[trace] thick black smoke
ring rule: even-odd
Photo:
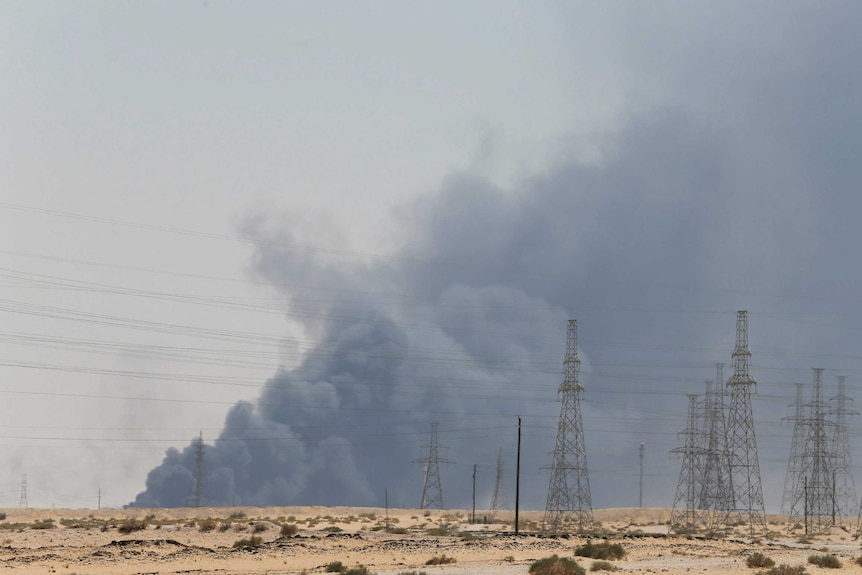
[[[770,24],[770,40],[760,51],[761,31],[740,16],[729,24],[739,35],[727,46],[728,25],[698,36],[661,71],[661,80],[674,90],[666,105],[626,120],[600,163],[585,164],[571,158],[507,191],[469,173],[453,174],[438,191],[401,213],[403,228],[393,257],[357,264],[357,258],[289,248],[310,238],[298,238],[286,224],[269,234],[259,222],[250,222],[245,232],[259,241],[252,268],[278,288],[315,342],[297,368],[274,374],[255,405],[243,402],[231,409],[220,437],[206,452],[205,500],[209,504],[382,504],[384,486],[397,505],[417,506],[421,492],[420,448],[433,421],[440,422],[441,439],[453,464],[442,469],[446,505],[468,505],[471,464],[482,464],[485,495],[492,489],[494,456],[502,445],[507,461],[514,461],[515,417],[525,419],[524,501],[527,508],[543,506],[548,476],[540,471],[553,447],[566,318],[579,318],[585,388],[584,418],[595,506],[635,505],[637,445],[648,444],[647,505],[670,505],[678,469],[666,459],[685,418],[685,393],[701,391],[715,361],[730,362],[736,309],[751,309],[751,345],[760,393],[755,405],[766,486],[781,485],[790,431],[779,425],[795,381],[810,381],[809,366],[855,369],[856,321],[825,312],[856,310],[859,271],[847,263],[847,249],[862,240],[854,218],[858,214],[862,120],[857,103],[862,93],[853,58],[861,46],[850,16],[837,9],[787,11]],[[195,454],[192,447],[168,452],[133,505],[174,506],[190,503]],[[636,63],[649,48],[681,49],[681,40],[654,38],[648,28],[637,28],[630,56]],[[698,30],[710,15],[684,12]],[[775,489],[767,489],[767,506],[776,505]]]

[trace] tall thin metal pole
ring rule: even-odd
[[[384,493],[386,513],[386,517],[385,521],[387,533],[389,531],[390,527],[389,518],[388,495],[388,488],[384,488]]]
[[[476,474],[477,466],[475,463],[473,466],[473,470],[472,481],[473,479],[472,488],[472,519],[471,523],[475,524],[476,520],[475,513],[475,506],[476,484]]]
[[[522,419],[519,415],[518,420],[518,436],[517,447],[516,470],[516,483],[515,506],[515,534],[519,534],[519,509],[520,487],[520,470],[521,448],[521,439]]]
[[[642,441],[639,448],[639,462],[640,466],[639,475],[639,507],[642,508],[643,506],[643,469],[644,455],[645,445]]]

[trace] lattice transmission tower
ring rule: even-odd
[[[193,489],[194,503],[194,507],[201,507],[204,487],[203,467],[204,459],[204,443],[201,430],[199,437],[195,443],[195,472]]]
[[[835,416],[835,424],[831,450],[836,456],[835,469],[836,476],[835,485],[835,492],[836,510],[838,519],[857,516],[857,499],[847,423],[847,417],[858,413],[847,409],[847,402],[853,400],[846,396],[846,376],[838,376],[838,395],[831,399],[836,403]]]
[[[795,408],[795,415],[783,418],[783,421],[793,421],[794,425],[790,452],[789,456],[781,505],[781,512],[788,517],[792,524],[796,521],[792,519],[800,517],[804,514],[803,471],[803,455],[807,432],[807,420],[805,412],[805,405],[803,401],[803,383],[796,383],[796,402],[790,405]]]
[[[679,435],[684,439],[684,446],[671,450],[671,454],[682,456],[682,463],[671,518],[670,531],[677,532],[691,532],[706,525],[706,517],[703,510],[700,506],[703,488],[704,470],[703,466],[705,451],[703,447],[704,442],[702,430],[699,425],[698,398],[697,394],[688,394],[688,411],[686,427]]]
[[[751,400],[752,387],[757,384],[749,372],[751,356],[748,344],[748,316],[747,311],[742,310],[737,312],[735,348],[732,355],[734,372],[727,384],[731,394],[727,426],[729,461],[729,478],[734,500],[725,516],[724,523],[726,530],[740,523],[747,524],[749,533],[766,532],[766,522]]]
[[[724,519],[724,515],[729,508],[732,500],[728,478],[726,440],[726,428],[724,416],[723,385],[722,378],[723,364],[717,364],[716,383],[715,389],[710,381],[706,382],[706,393],[704,405],[704,420],[702,436],[703,443],[702,456],[703,473],[699,503],[699,508],[704,511],[704,521],[708,531],[714,531],[722,527],[721,523]]]
[[[497,469],[495,486],[493,491],[490,508],[493,511],[504,510],[508,510],[509,506],[507,496],[504,478],[504,462],[502,456],[502,446],[499,452],[497,463]]]
[[[834,524],[835,511],[834,482],[835,458],[830,449],[829,436],[833,423],[827,419],[829,405],[823,400],[822,377],[823,368],[813,368],[814,379],[811,402],[807,405],[807,429],[802,458],[803,494],[803,509],[806,533],[822,533]]]
[[[543,531],[553,533],[572,530],[582,533],[593,527],[593,519],[586,453],[580,405],[583,388],[579,381],[579,370],[580,364],[577,348],[577,320],[568,320],[566,350],[564,361],[564,380],[557,390],[562,402],[551,472],[549,487],[543,524]]]
[[[20,494],[19,501],[19,507],[25,508],[29,507],[28,501],[27,490],[27,475],[23,474],[21,482]]]
[[[449,460],[439,458],[439,449],[444,449],[446,446],[439,445],[437,437],[438,431],[438,423],[434,422],[432,425],[430,441],[420,447],[428,448],[428,456],[414,461],[424,464],[424,477],[422,497],[420,505],[420,509],[444,509],[442,488],[440,478],[439,465],[442,463],[451,463]]]

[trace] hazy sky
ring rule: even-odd
[[[453,464],[442,469],[447,504],[468,506],[472,464],[480,463],[481,496],[490,496],[496,453],[514,462],[514,420],[519,413],[527,420],[526,504],[543,507],[555,430],[566,318],[580,319],[586,440],[596,507],[636,505],[637,445],[647,442],[646,505],[670,506],[679,465],[667,456],[685,422],[686,393],[701,393],[716,361],[730,362],[736,309],[750,309],[752,372],[760,384],[754,406],[768,510],[778,507],[792,428],[783,422],[797,382],[811,382],[810,367],[826,367],[827,396],[834,395],[836,375],[846,374],[851,397],[861,391],[859,230],[862,130],[857,3],[804,3],[366,2],[2,2],[0,23],[0,396],[8,407],[0,424],[0,506],[16,506],[27,473],[29,505],[79,507],[126,504],[135,499],[168,447],[185,448],[200,431],[209,445],[241,424],[266,436],[244,438],[264,444],[253,475],[273,480],[237,495],[247,503],[270,496],[302,503],[330,503],[343,486],[319,479],[350,470],[356,503],[380,504],[385,485],[396,504],[419,505],[423,435],[436,420]],[[214,454],[238,466],[227,446]]]

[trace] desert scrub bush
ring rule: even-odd
[[[287,523],[282,525],[280,529],[280,535],[283,537],[292,537],[298,534],[298,529],[297,525],[291,523]]]
[[[585,570],[577,563],[569,559],[563,558],[553,555],[553,556],[540,559],[534,562],[529,569],[529,573],[533,575],[585,575]]]
[[[456,559],[453,557],[447,556],[444,554],[442,555],[433,557],[425,562],[425,565],[441,565],[455,563]]]
[[[775,564],[773,560],[762,553],[757,552],[748,556],[746,560],[746,565],[750,568],[766,568],[773,567]]]
[[[608,561],[600,560],[598,561],[594,561],[591,566],[590,571],[607,571],[609,572],[618,571],[620,568]]]
[[[391,534],[398,534],[403,535],[408,534],[408,530],[406,528],[402,527],[392,527],[388,528],[387,532]]]
[[[792,566],[785,564],[781,564],[767,570],[758,572],[758,575],[807,575],[807,572],[804,566]]]
[[[244,512],[240,511],[236,511],[231,513],[230,513],[228,517],[231,520],[240,520],[246,518],[246,514]]]
[[[249,538],[245,538],[238,540],[233,543],[233,549],[240,549],[253,548],[262,545],[263,541],[262,537],[254,535]]]
[[[198,530],[202,533],[206,533],[212,531],[216,528],[217,524],[216,520],[209,518],[199,520],[198,525]]]
[[[223,521],[219,526],[218,528],[219,532],[224,532],[228,531],[231,527],[231,523],[226,521]]]
[[[55,529],[56,525],[54,524],[54,520],[49,518],[49,519],[40,520],[33,523],[30,526],[31,529],[36,529],[40,530],[49,529]]]
[[[405,572],[400,572],[396,575],[428,575],[427,572],[423,571],[403,571]]]
[[[375,575],[367,569],[367,567],[361,565],[350,569],[344,572],[344,575]]]
[[[578,546],[573,553],[577,556],[600,560],[614,560],[623,558],[625,554],[623,547],[617,543],[612,544],[606,541],[595,544],[588,540],[584,545]]]
[[[121,522],[117,527],[118,532],[123,534],[127,534],[131,533],[135,531],[144,530],[147,528],[147,523],[142,520],[134,518],[130,518]]]
[[[346,566],[340,561],[334,561],[325,566],[325,572],[330,573],[342,573],[347,570]]]
[[[320,531],[334,533],[342,532],[343,530],[337,526],[329,526],[322,529]]]
[[[4,512],[0,512],[0,521],[5,520],[6,520],[7,516],[8,515]]]
[[[267,530],[268,528],[266,524],[262,523],[254,523],[252,527],[252,533],[260,533]]]
[[[841,568],[841,563],[835,555],[827,554],[823,554],[821,555],[812,555],[808,557],[808,563],[824,568]]]

